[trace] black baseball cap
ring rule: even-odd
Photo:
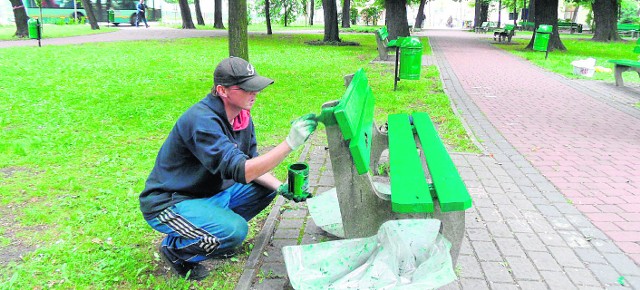
[[[274,80],[258,75],[258,74],[252,64],[241,58],[232,56],[221,61],[216,68],[214,72],[214,86],[221,85],[226,87],[230,86],[237,85],[242,89],[246,91],[260,91],[274,82]]]

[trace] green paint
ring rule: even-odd
[[[624,276],[620,276],[618,279],[618,283],[623,286],[626,284],[624,282],[625,280]]]

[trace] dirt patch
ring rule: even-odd
[[[30,232],[32,236],[44,230],[44,228],[36,226],[32,227],[21,226],[17,220],[18,215],[17,213],[18,209],[24,207],[25,203],[21,205],[14,205],[0,206],[0,267],[4,267],[10,263],[10,262],[19,261],[27,254],[35,250],[37,246],[32,244],[32,242],[24,238],[18,236],[18,233],[25,232]]]
[[[30,170],[30,169],[25,167],[11,166],[10,167],[0,168],[0,176],[2,176],[6,178],[10,178],[17,172],[31,171]]]

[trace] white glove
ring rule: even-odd
[[[305,142],[315,130],[318,124],[316,118],[314,114],[307,114],[293,121],[290,132],[286,139],[288,146],[293,150],[295,150]]]

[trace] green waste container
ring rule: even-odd
[[[422,58],[423,46],[421,42],[418,38],[414,37],[406,37],[400,45],[400,52],[399,79],[418,80],[420,77]]]
[[[28,31],[30,40],[31,39],[40,39],[40,24],[38,20],[39,19],[29,18],[27,22],[28,26]]]
[[[533,50],[547,52],[548,50],[548,46],[550,38],[551,35],[553,30],[553,26],[549,25],[541,24],[536,31],[535,36],[533,48]]]
[[[114,23],[115,13],[116,12],[112,9],[108,10],[108,22],[113,23]]]

